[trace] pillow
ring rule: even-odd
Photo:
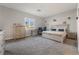
[[[56,29],[51,29],[52,31],[56,31]]]
[[[64,31],[64,29],[58,29],[58,31]]]

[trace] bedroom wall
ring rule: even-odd
[[[35,24],[34,22],[36,28],[42,26],[40,27],[44,26],[44,23],[43,18],[33,15],[32,15],[28,13],[23,12],[16,10],[8,8],[1,6],[0,7],[0,26],[1,24],[0,29],[1,27],[4,31],[5,29],[5,32],[7,36],[6,35],[7,38],[5,39],[11,39],[12,37],[11,38],[12,32],[9,30],[12,30],[13,23],[19,23],[24,24],[24,19],[25,17],[32,18],[35,20]],[[1,13],[2,13],[2,14],[1,15]]]
[[[77,24],[77,35],[78,47],[78,53],[79,51],[79,19],[78,17]],[[79,18],[79,3],[78,6],[77,11],[77,15]]]
[[[2,11],[2,7],[0,7],[0,29],[4,28],[3,27],[3,22],[2,24],[3,20]]]
[[[62,24],[65,20],[67,24],[69,24],[70,28],[69,26],[69,31],[72,32],[77,32],[77,25],[76,20],[75,16],[76,18],[76,13],[77,13],[76,9],[68,11],[62,13],[56,14],[56,15],[45,18],[46,22],[45,26],[46,25],[49,31],[52,25],[55,25]],[[69,21],[68,17],[72,17],[71,18]],[[52,21],[55,19],[56,19],[56,22]]]

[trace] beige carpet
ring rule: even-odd
[[[6,43],[6,48],[5,46],[6,51],[10,52],[10,54],[19,55],[69,55],[76,54],[74,55],[78,54],[77,49],[76,47],[69,45],[56,42],[48,39],[37,36],[35,37],[30,37],[23,39],[12,42],[10,42]],[[8,54],[7,52],[6,54]]]

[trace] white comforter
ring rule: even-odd
[[[43,31],[43,33],[53,34],[58,35],[60,35],[65,36],[66,34],[66,32],[62,32],[56,31]]]
[[[42,37],[43,37],[55,40],[56,41],[63,42],[66,36],[66,32],[53,31],[43,31],[42,33]]]

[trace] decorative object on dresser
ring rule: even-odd
[[[4,53],[4,44],[3,33],[4,33],[1,29],[0,31],[0,55],[3,55]]]

